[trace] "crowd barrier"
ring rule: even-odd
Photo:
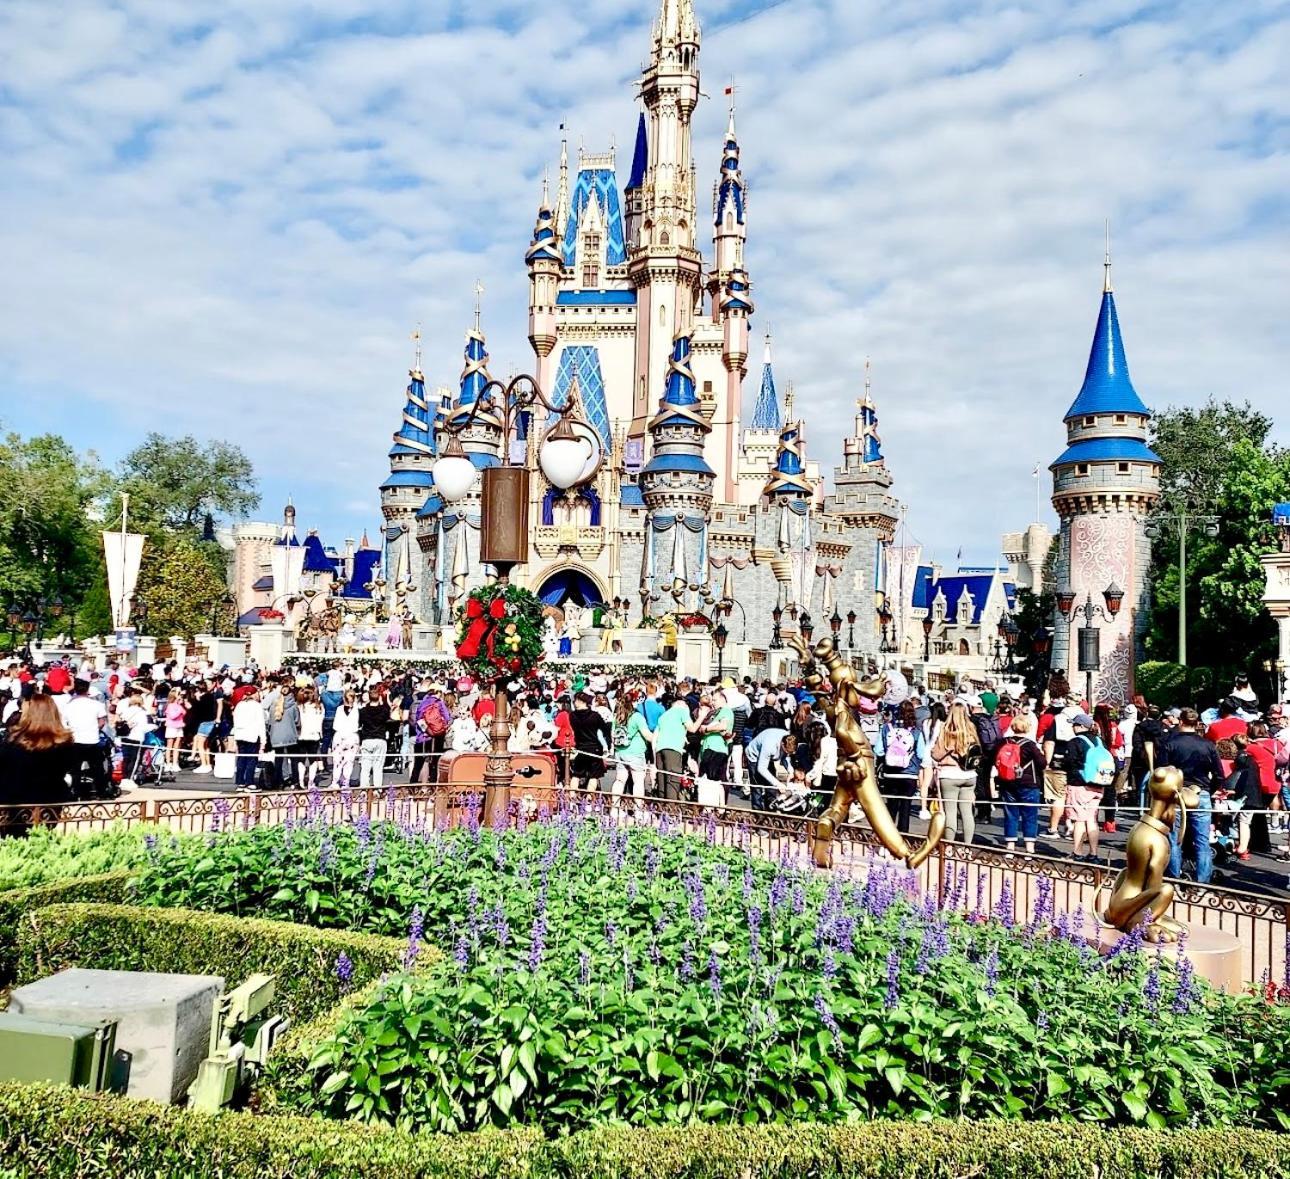
[[[422,829],[442,830],[463,824],[482,813],[483,784],[441,785],[418,784],[365,788],[328,788],[306,792],[287,790],[175,799],[165,798],[69,803],[46,807],[0,806],[0,833],[43,824],[60,830],[93,831],[117,825],[195,833],[308,821],[351,822],[363,816]],[[1020,924],[1033,918],[1044,879],[1049,882],[1052,907],[1091,931],[1116,870],[1040,854],[1016,853],[947,841],[941,843],[919,870],[921,883],[942,902],[966,911],[995,912],[1006,906]],[[605,811],[615,823],[669,828],[774,859],[783,857],[808,866],[813,820],[773,813],[557,787],[525,792],[534,800],[525,812],[530,817],[540,808],[574,807]],[[1286,981],[1290,901],[1222,887],[1180,883],[1172,915],[1189,925],[1210,927],[1236,935],[1241,944],[1243,979],[1250,984]],[[882,851],[869,827],[848,823],[836,834],[834,869],[842,872],[863,872],[870,857]]]

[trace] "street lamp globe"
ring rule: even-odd
[[[582,481],[589,461],[594,456],[594,448],[587,438],[578,436],[567,417],[561,417],[560,421],[548,432],[539,447],[538,460],[543,473],[549,483],[558,490],[565,491]]]
[[[923,632],[925,637],[930,636],[934,626],[933,619],[929,616],[925,616],[921,622]]]
[[[37,616],[29,610],[22,616],[21,623],[21,627],[24,632],[29,635],[34,632],[38,624]]]
[[[1068,586],[1064,586],[1057,591],[1055,596],[1058,610],[1065,617],[1069,616],[1073,608],[1076,595],[1074,590]]]
[[[1103,591],[1103,595],[1107,610],[1112,617],[1118,615],[1125,593],[1114,581]]]
[[[47,608],[50,615],[54,618],[59,618],[63,613],[65,608],[63,601],[60,596],[55,595],[49,603]]]
[[[712,637],[718,650],[723,650],[726,644],[728,637],[728,630],[723,624],[719,623],[712,631]]]
[[[451,435],[442,455],[434,463],[432,472],[436,487],[444,500],[450,503],[458,501],[468,494],[476,480],[478,472],[455,436]]]

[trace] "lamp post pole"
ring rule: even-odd
[[[497,587],[505,594],[513,568],[527,562],[529,531],[529,470],[511,462],[511,438],[520,415],[540,405],[560,419],[547,433],[539,449],[539,464],[551,485],[563,492],[594,477],[602,458],[598,444],[591,442],[594,432],[573,414],[575,401],[571,396],[562,407],[552,404],[531,375],[519,374],[506,383],[494,378],[483,387],[468,413],[456,415],[445,427],[449,440],[434,467],[435,484],[446,503],[459,500],[469,492],[476,478],[476,470],[458,437],[485,410],[501,422],[500,464],[482,472],[480,562],[494,567]],[[498,675],[494,687],[494,712],[489,730],[490,748],[484,772],[486,823],[502,822],[509,811],[509,790],[514,779],[509,748],[509,699],[504,676]],[[575,420],[585,429],[581,435],[573,430]]]
[[[1187,666],[1187,539],[1189,530],[1196,526],[1202,527],[1206,536],[1215,537],[1219,534],[1219,517],[1212,515],[1197,514],[1184,510],[1175,514],[1159,513],[1148,520],[1146,527],[1147,536],[1153,540],[1161,538],[1171,529],[1176,529],[1178,537],[1179,595],[1178,640],[1178,664]]]
[[[1090,592],[1086,597],[1086,603],[1074,609],[1075,592],[1066,586],[1056,593],[1058,610],[1068,623],[1068,645],[1076,616],[1082,618],[1084,623],[1078,630],[1078,656],[1077,669],[1086,673],[1086,699],[1091,707],[1093,703],[1093,673],[1100,670],[1100,628],[1096,620],[1111,622],[1118,616],[1125,592],[1112,582],[1102,593],[1106,608],[1094,605]]]
[[[856,611],[852,609],[848,611],[846,618],[848,625],[848,654],[852,653],[855,647],[854,626],[857,619]]]

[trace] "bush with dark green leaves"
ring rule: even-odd
[[[865,880],[820,876],[802,857],[773,864],[751,853],[649,828],[618,829],[605,816],[562,813],[554,821],[500,834],[470,826],[444,833],[339,824],[227,833],[197,850],[159,848],[138,886],[146,901],[399,933],[443,951],[446,959],[419,976],[395,976],[316,1045],[310,1086],[294,1083],[278,1098],[303,1110],[442,1132],[528,1124],[564,1133],[599,1124],[842,1122],[876,1118],[1069,1119],[1160,1128],[1203,1124],[1280,1125],[1290,1074],[1290,1031],[1283,1013],[1252,998],[1218,996],[1153,951],[1098,957],[1071,916],[1044,911],[1026,928],[1014,928],[1007,898],[994,913],[977,912],[962,880],[949,890],[944,909],[917,899],[914,878],[879,860],[868,865]]]
[[[531,1128],[452,1135],[411,1135],[383,1128],[226,1112],[216,1115],[51,1086],[0,1084],[0,1174],[18,1179],[78,1179],[87,1174],[200,1179],[472,1179],[832,1179],[1088,1179],[1280,1179],[1290,1172],[1290,1137],[1258,1131],[1208,1130],[1157,1131],[1046,1123],[877,1122],[846,1126],[689,1127],[649,1129],[601,1128],[547,1140]]]

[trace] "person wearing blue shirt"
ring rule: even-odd
[[[787,772],[792,753],[796,747],[796,739],[786,729],[771,727],[763,730],[752,737],[745,749],[745,754],[750,786],[750,803],[753,810],[759,811],[766,810],[779,792],[780,784],[775,768],[781,767]]]
[[[882,792],[888,798],[888,805],[900,833],[909,834],[914,799],[917,795],[920,769],[929,755],[926,741],[913,701],[907,698],[898,707],[894,715],[880,726],[873,742],[875,755],[881,776]]]

